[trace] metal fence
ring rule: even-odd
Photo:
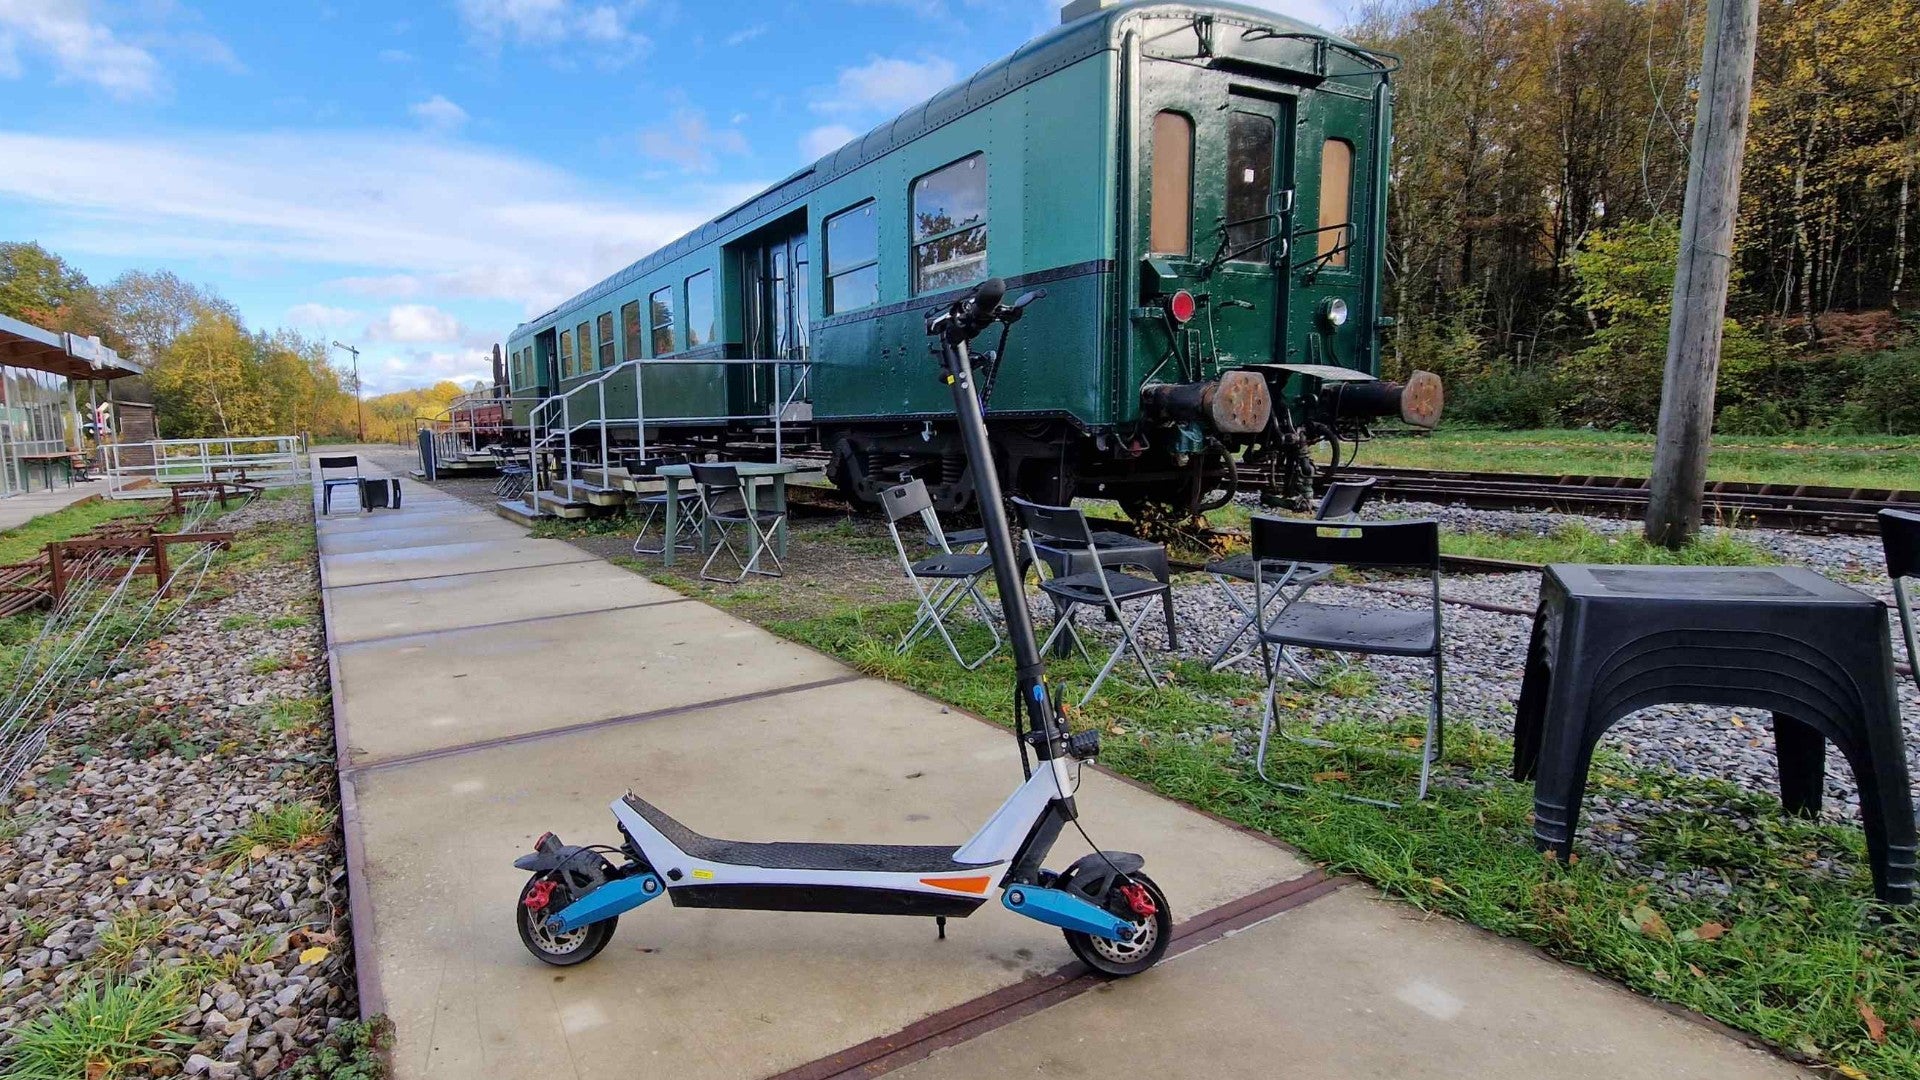
[[[108,497],[140,497],[139,487],[177,482],[228,480],[279,486],[307,481],[309,454],[305,435],[277,435],[243,438],[157,440],[106,444],[100,448]]]

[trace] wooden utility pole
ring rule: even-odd
[[[1710,0],[1698,103],[1685,195],[1646,532],[1647,540],[1677,549],[1695,536],[1700,524],[1713,415],[1713,403],[1728,289],[1745,137],[1747,133],[1757,26],[1757,0]]]

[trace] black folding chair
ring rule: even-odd
[[[1879,511],[1877,517],[1905,643],[1911,675],[1920,686],[1920,636],[1916,630],[1907,579],[1920,576],[1920,513],[1888,508]]]
[[[357,456],[353,455],[342,456],[322,456],[317,459],[323,486],[323,515],[330,513],[331,493],[338,487],[352,487],[357,494],[361,480]],[[326,472],[337,469],[352,470],[352,476],[328,478]],[[356,493],[356,510],[359,509],[358,497]]]
[[[1212,576],[1221,593],[1240,614],[1240,621],[1209,658],[1211,670],[1221,670],[1252,654],[1258,646],[1253,645],[1229,655],[1234,646],[1251,631],[1267,612],[1258,613],[1243,600],[1229,580],[1253,584],[1257,577],[1252,554],[1245,553],[1207,564],[1204,569]],[[1358,480],[1338,481],[1329,484],[1316,509],[1314,519],[1322,521],[1351,519],[1370,497],[1377,482],[1372,476]],[[1308,589],[1331,574],[1332,566],[1300,564],[1273,564],[1264,568],[1265,574],[1277,580],[1271,598],[1281,604],[1281,610],[1299,599]],[[1303,681],[1314,682],[1291,656],[1283,650],[1282,659]]]
[[[1101,551],[1083,514],[1075,508],[1038,505],[1016,497],[1012,500],[1020,517],[1029,559],[1034,564],[1045,563],[1037,549],[1040,544],[1075,553],[1074,565],[1092,568],[1042,577],[1040,589],[1054,601],[1057,613],[1054,627],[1041,647],[1043,654],[1065,633],[1091,664],[1093,659],[1073,622],[1080,606],[1097,606],[1120,628],[1120,639],[1079,703],[1085,706],[1122,656],[1131,649],[1152,686],[1160,683],[1137,638],[1141,626],[1156,605],[1143,603],[1131,623],[1125,617],[1124,604],[1165,597],[1171,590],[1168,583],[1133,576],[1110,568],[1116,553]]]
[[[637,554],[661,554],[667,544],[672,544],[676,550],[692,550],[695,546],[700,520],[700,495],[697,489],[678,491],[675,496],[678,511],[674,536],[663,538],[662,547],[643,547],[642,542],[657,515],[663,514],[670,498],[664,491],[635,498],[634,505],[646,507],[647,511],[633,542],[632,551]],[[629,475],[636,478],[655,476],[661,466],[686,463],[686,456],[682,454],[650,457],[632,456],[626,459],[625,467]]]
[[[697,485],[702,528],[711,525],[717,539],[699,573],[702,579],[738,583],[751,573],[775,577],[784,575],[784,567],[773,547],[772,536],[786,516],[784,511],[757,510],[750,500],[736,466],[729,464],[696,463],[690,463],[691,476]],[[712,576],[709,570],[722,551],[727,552],[740,568],[740,574],[732,579]],[[751,550],[744,562],[732,546],[729,526],[744,526]],[[772,559],[775,569],[760,569],[762,554]]]
[[[1264,760],[1271,737],[1279,730],[1276,696],[1280,667],[1275,655],[1277,648],[1298,647],[1348,653],[1432,658],[1432,687],[1416,801],[1427,796],[1432,765],[1443,751],[1443,635],[1438,524],[1433,520],[1335,524],[1256,516],[1252,521],[1252,556],[1255,561],[1255,610],[1263,611],[1271,601],[1265,590],[1285,588],[1286,575],[1270,580],[1264,568],[1270,565],[1321,565],[1376,569],[1418,569],[1429,574],[1431,585],[1430,611],[1350,606],[1295,600],[1262,625],[1259,634],[1263,667],[1267,680],[1255,769],[1263,779],[1282,787],[1305,790],[1301,785],[1280,783],[1266,776]],[[1350,800],[1392,807],[1399,803],[1342,795]],[[1328,747],[1324,740],[1300,738],[1295,741]]]
[[[978,587],[979,580],[992,569],[991,556],[978,553],[955,553],[949,545],[923,481],[917,480],[884,490],[880,497],[888,519],[888,527],[905,574],[920,600],[918,619],[898,645],[896,652],[904,653],[928,634],[937,633],[955,658],[966,670],[976,669],[999,650],[1004,642],[993,622],[992,611]],[[965,658],[951,636],[944,620],[970,598],[994,641],[989,649],[971,662]],[[918,515],[939,554],[915,561],[910,557],[899,529],[899,521]],[[926,582],[936,582],[930,589]]]

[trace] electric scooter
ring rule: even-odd
[[[1080,766],[1099,754],[1098,731],[1070,732],[1046,684],[976,387],[971,341],[995,323],[1002,325],[1001,347],[983,367],[989,386],[1010,329],[1042,292],[1030,292],[1005,306],[1003,282],[990,278],[960,300],[927,315],[927,334],[940,342],[943,381],[951,389],[1017,667],[1016,735],[1025,779],[974,836],[956,847],[721,840],[700,835],[632,792],[610,804],[623,840],[619,846],[569,846],[548,832],[514,865],[531,873],[515,906],[519,935],[534,957],[560,967],[586,962],[607,946],[620,915],[664,895],[677,907],[932,916],[944,938],[946,918],[969,916],[995,892],[1006,909],[1061,929],[1072,952],[1093,969],[1115,976],[1135,975],[1158,962],[1171,940],[1172,916],[1165,894],[1144,872],[1140,855],[1097,849],[1058,873],[1041,866],[1051,847],[1069,822],[1082,833],[1075,801]]]

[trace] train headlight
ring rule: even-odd
[[[1343,298],[1331,297],[1322,303],[1320,315],[1323,324],[1329,329],[1338,329],[1348,321],[1349,309]]]
[[[1169,313],[1176,323],[1184,324],[1192,319],[1196,311],[1196,303],[1194,295],[1183,289],[1175,292],[1168,300],[1167,307]]]

